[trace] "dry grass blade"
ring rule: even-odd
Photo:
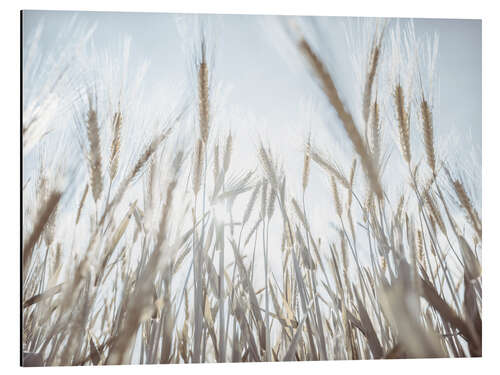
[[[283,356],[283,361],[291,361],[294,357],[296,353],[297,346],[299,343],[299,341],[302,336],[302,328],[304,323],[308,318],[307,313],[310,309],[312,306],[313,301],[311,301],[309,305],[310,306],[305,307],[305,315],[298,325],[298,326],[290,344],[284,357]]]
[[[90,358],[94,366],[99,364],[101,360],[101,357],[99,351],[94,343],[94,341],[92,337],[90,337]]]
[[[459,238],[459,243],[462,254],[465,271],[465,275],[468,280],[474,280],[480,277],[482,272],[480,263],[476,256],[473,252],[465,238],[459,234],[458,240]]]
[[[23,308],[26,308],[37,303],[38,303],[55,295],[61,291],[63,286],[63,282],[49,289],[42,293],[36,295],[26,300],[23,304]]]
[[[358,309],[361,322],[364,328],[363,332],[366,337],[371,351],[374,359],[382,358],[383,354],[383,350],[376,333],[374,329],[367,311],[359,296],[356,288],[354,288],[354,294],[356,298],[357,304]]]
[[[479,338],[470,330],[468,325],[457,314],[442,298],[437,292],[430,282],[424,279],[420,279],[422,287],[422,295],[429,303],[432,306],[438,311],[442,318],[450,324],[460,332],[468,342],[480,347]]]

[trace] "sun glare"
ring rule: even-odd
[[[213,214],[215,218],[218,223],[228,223],[230,220],[230,216],[226,201],[225,200],[221,200],[216,202],[215,202],[212,207]]]

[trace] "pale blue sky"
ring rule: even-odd
[[[211,25],[210,36],[215,43],[214,68],[214,82],[222,87],[221,114],[213,123],[223,129],[233,128],[238,144],[234,163],[242,168],[253,168],[255,162],[246,155],[254,155],[260,137],[267,139],[284,161],[289,181],[300,180],[302,157],[301,148],[304,137],[310,127],[317,140],[348,169],[351,159],[350,144],[335,116],[319,116],[315,114],[324,112],[324,98],[302,64],[297,67],[277,31],[271,27],[273,17],[245,15],[207,15],[201,17]],[[59,11],[24,11],[24,38],[28,38],[41,21],[44,27],[39,47],[42,52],[50,54],[66,36],[56,41],[70,19],[77,13],[77,24],[85,28],[97,25],[91,40],[95,45],[95,52],[117,58],[118,46],[126,35],[131,38],[129,70],[133,71],[146,58],[151,64],[141,84],[145,89],[144,103],[154,102],[160,110],[178,96],[189,79],[189,67],[194,56],[188,52],[189,37],[197,36],[192,21],[195,16],[160,13],[65,12]],[[415,19],[415,38],[420,39],[436,34],[439,38],[439,49],[436,68],[437,74],[435,116],[435,136],[438,152],[454,163],[463,164],[466,172],[473,161],[481,163],[481,20]],[[352,55],[359,51],[350,51],[346,39],[346,24],[352,21],[345,17],[321,17],[322,32],[326,31],[319,53],[325,57],[348,107],[355,108],[354,99],[359,92],[353,82]],[[383,125],[386,138],[386,145],[393,159],[399,160],[396,142],[389,137],[394,131],[389,122]],[[399,185],[392,183],[400,170],[390,167],[385,175],[387,187],[399,194]],[[318,198],[320,193],[329,194],[327,184],[309,189],[310,198]],[[413,143],[419,147],[419,124],[414,124],[412,130]],[[471,189],[475,199],[481,200],[481,185],[476,178],[476,185]],[[135,125],[133,142],[149,132]],[[185,128],[185,136],[195,138],[191,128]],[[402,29],[408,24],[409,19],[399,19]],[[318,203],[318,218],[324,208]],[[342,159],[341,151],[347,151],[347,159]],[[185,35],[180,34],[181,25],[185,25]],[[391,18],[389,25],[393,26],[397,21]]]
[[[216,70],[223,72],[218,76],[235,87],[231,100],[238,104],[245,103],[256,112],[272,114],[279,110],[284,120],[296,117],[293,110],[297,101],[304,96],[303,80],[291,76],[291,71],[272,43],[273,36],[262,26],[262,16],[240,15],[211,15],[217,30],[217,41]],[[417,37],[427,34],[437,33],[439,37],[439,55],[437,67],[440,91],[440,103],[441,127],[456,126],[461,132],[470,133],[472,142],[480,147],[481,137],[481,20],[425,19],[414,19]],[[77,12],[80,21],[89,25],[97,23],[94,40],[98,48],[106,49],[113,48],[124,35],[132,37],[131,60],[137,62],[146,57],[152,62],[144,86],[161,86],[185,76],[185,58],[182,53],[182,40],[179,35],[174,14],[157,13]],[[42,11],[24,11],[24,31],[27,36],[43,18],[45,31],[42,41],[44,48],[50,49],[53,41],[63,25],[76,12]],[[335,46],[335,56],[342,56],[347,48],[342,28],[345,17],[331,17],[332,34],[328,36]],[[346,66],[338,69],[349,69],[349,60],[344,58]]]

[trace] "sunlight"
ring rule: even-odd
[[[229,223],[230,221],[230,214],[228,209],[226,200],[217,200],[212,206],[212,211],[214,216],[217,223]]]

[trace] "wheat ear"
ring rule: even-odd
[[[200,132],[202,140],[206,144],[208,140],[210,120],[209,86],[208,67],[206,59],[206,45],[204,40],[202,40],[201,49],[201,61],[198,67],[198,88],[199,110],[199,120]]]
[[[435,168],[436,162],[434,145],[433,128],[433,124],[432,113],[429,106],[428,102],[422,97],[421,107],[421,111],[423,130],[423,135],[426,155],[428,164],[434,174],[436,172]]]
[[[411,160],[410,137],[410,130],[409,123],[408,114],[405,107],[405,101],[403,89],[400,84],[397,84],[393,94],[395,99],[399,133],[402,152],[405,161],[409,164]]]
[[[97,117],[97,112],[93,107],[92,101],[89,95],[89,109],[87,115],[87,135],[90,147],[89,157],[90,169],[90,183],[94,200],[98,201],[103,187],[102,180],[100,140],[99,129]]]

